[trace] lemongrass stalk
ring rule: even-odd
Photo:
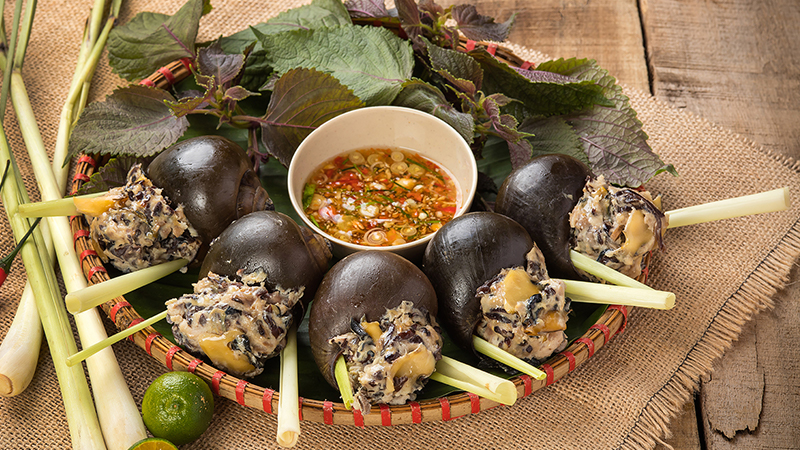
[[[108,301],[133,291],[156,281],[184,267],[190,262],[185,259],[178,259],[125,274],[100,283],[70,292],[65,296],[66,309],[71,313],[78,314],[96,307]]]
[[[566,286],[566,294],[574,301],[599,304],[608,304],[632,306],[659,309],[671,309],[675,303],[675,297],[674,293],[647,288],[643,289],[572,280],[562,280]]]
[[[352,386],[350,382],[348,370],[344,356],[339,356],[336,361],[334,369],[334,374],[340,393],[344,405],[348,410],[351,409],[354,399],[352,391]]]
[[[101,192],[77,196],[57,199],[46,201],[24,204],[20,205],[18,213],[23,217],[45,217],[74,216],[80,214],[74,199],[87,199],[100,197],[108,192]]]
[[[33,377],[38,360],[43,335],[41,323],[30,283],[26,283],[19,305],[11,325],[0,347],[0,396],[9,397],[17,395],[26,389]]]
[[[601,263],[589,257],[574,250],[570,250],[570,255],[571,261],[575,267],[600,279],[616,285],[642,289],[653,289],[648,286]]]
[[[66,360],[67,365],[71,366],[76,365],[106,348],[126,338],[147,327],[151,326],[167,317],[168,311],[166,310],[145,320],[118,332],[113,335],[95,343],[88,347],[67,357]]]
[[[58,291],[52,264],[43,241],[42,230],[38,229],[34,232],[32,241],[24,245],[20,253],[30,284],[52,358],[61,393],[73,448],[106,448],[87,381],[81,367],[72,368],[66,365],[65,358],[77,350],[65,308]],[[2,192],[3,203],[13,231],[17,236],[27,231],[29,224],[27,220],[15,214],[19,202],[27,197],[18,170],[15,166],[14,176],[9,179]],[[2,126],[0,126],[0,161],[14,161]]]
[[[512,405],[516,402],[517,396],[516,386],[510,381],[496,376],[446,356],[442,356],[442,359],[437,362],[435,371],[430,378],[434,380],[480,396],[505,405]]]
[[[96,41],[90,42],[85,40],[68,94],[67,99],[62,109],[53,157],[54,164],[67,165],[68,146],[72,128],[86,101],[89,84],[106,43],[109,34],[117,18],[121,4],[121,0],[112,0],[109,13],[104,26],[97,37]],[[96,0],[92,16],[90,29],[87,33],[89,39],[91,40],[99,26],[99,18],[103,10],[103,2]],[[58,183],[62,182],[60,177]]]
[[[666,213],[669,220],[668,228],[672,228],[701,223],[756,214],[781,211],[788,209],[791,203],[788,187],[777,189],[760,193],[702,204],[670,211]]]
[[[125,449],[147,436],[143,421],[111,348],[107,347],[87,360],[87,368],[94,387],[102,390],[102,395],[98,390],[95,400],[98,416],[108,448]],[[43,200],[53,200],[61,198],[61,192],[55,179],[29,100],[20,71],[16,68],[11,78],[11,97],[40,191]],[[65,286],[70,293],[87,286],[72,241],[72,233],[66,217],[49,217],[48,221]],[[105,339],[107,335],[99,313],[94,309],[74,316],[82,344],[86,347]]]
[[[2,40],[7,53],[7,58],[3,65],[4,67],[2,86],[9,86],[11,74],[12,73],[14,57],[17,46],[18,28],[17,24],[19,24],[22,10],[22,2],[17,1],[15,5],[13,23],[10,41],[6,42],[4,26],[0,32],[4,38]],[[0,94],[0,123],[3,123],[8,96],[8,89],[4,88]],[[5,3],[3,0],[2,4],[4,8]]]
[[[472,338],[474,349],[484,355],[530,376],[538,380],[542,380],[546,378],[546,373],[521,359],[473,334]]]
[[[287,334],[286,346],[280,353],[279,395],[276,440],[281,447],[289,448],[295,446],[301,433],[299,421],[298,361],[297,356],[297,344],[296,327],[292,327]]]

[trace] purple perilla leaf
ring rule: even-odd
[[[219,43],[216,42],[211,45],[199,50],[197,59],[198,73],[196,76],[197,82],[208,89],[214,87],[227,86],[236,79],[244,66],[245,58],[244,54],[229,54],[225,53]]]
[[[414,79],[404,83],[402,90],[395,99],[393,105],[409,107],[429,113],[443,120],[456,130],[470,145],[474,139],[474,120],[471,115],[459,111],[450,104],[441,91],[434,86],[419,79]]]
[[[472,97],[481,88],[483,80],[483,71],[480,65],[475,59],[464,53],[440,47],[425,40],[432,69],[437,72],[455,85],[457,89],[469,93]]]
[[[480,15],[477,11],[476,7],[472,5],[455,5],[452,10],[452,17],[456,22],[459,30],[468,38],[476,41],[485,40],[502,42],[507,39],[516,18],[516,14],[512,14],[505,22],[500,23],[496,23],[492,17]]]
[[[174,97],[164,90],[137,85],[116,89],[104,102],[95,102],[88,105],[81,115],[70,137],[67,161],[79,153],[94,154],[132,155],[146,157],[159,152],[179,139],[188,127],[188,120],[184,117],[175,117],[166,102],[175,102]]]
[[[390,14],[385,5],[385,0],[347,0],[344,4],[351,17],[358,18],[380,18],[389,17]]]
[[[325,122],[345,112],[362,107],[364,103],[334,77],[314,69],[293,69],[286,72],[275,84],[266,115],[260,120],[262,132],[262,142],[269,153],[277,158],[284,166],[288,166],[296,149],[300,143],[311,131]]]

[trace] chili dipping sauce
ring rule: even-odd
[[[459,191],[451,175],[441,166],[415,152],[391,148],[369,148],[350,152],[336,157],[321,165],[310,177],[304,186],[303,201],[304,212],[317,227],[334,238],[354,244],[373,246],[385,246],[398,245],[420,239],[437,230],[454,217],[461,200]]]

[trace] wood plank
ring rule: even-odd
[[[715,364],[715,370],[708,381],[704,382],[701,394],[701,403],[703,412],[704,428],[709,436],[720,434],[728,439],[733,439],[737,432],[752,432],[758,428],[765,386],[763,368],[758,363],[756,339],[756,322],[752,321],[744,330],[740,338],[727,355]]]
[[[795,158],[800,157],[800,131],[796,125],[800,119],[800,110],[796,106],[800,100],[800,78],[797,73],[800,44],[800,6],[795,0],[717,0],[713,2],[692,2],[676,0],[642,0],[642,15],[654,92],[657,97],[677,107],[686,109],[752,140],[779,154]],[[800,416],[796,408],[800,383],[796,375],[800,352],[797,324],[800,317],[800,275],[795,270],[789,288],[778,297],[776,310],[760,314],[753,324],[752,336],[746,334],[726,354],[714,376],[717,385],[705,385],[701,388],[705,443],[707,449],[748,448],[794,448],[800,440],[799,432]],[[739,402],[749,404],[751,419],[719,416],[729,406],[732,393],[738,396]],[[759,370],[763,371],[763,399],[756,382]],[[743,387],[742,376],[746,372],[750,378],[749,389]],[[741,366],[742,361],[755,361],[749,372]],[[760,410],[757,424],[752,425],[756,409]]]
[[[750,371],[764,373],[763,399],[757,428],[749,430],[740,430],[731,439],[715,426],[710,415],[704,413],[705,439],[709,450],[748,449],[783,449],[796,448],[800,440],[800,410],[797,406],[800,401],[800,373],[800,361],[795,350],[800,343],[797,337],[800,332],[800,324],[797,320],[800,315],[800,283],[795,283],[777,297],[777,307],[772,311],[761,314],[748,331],[723,359],[723,363],[740,358],[739,353],[749,353],[749,349],[742,350],[742,346],[754,348],[758,359]],[[740,380],[728,380],[730,395],[741,395]],[[713,402],[717,405],[726,403],[725,399],[706,396],[704,384],[703,403]],[[748,369],[741,367],[728,371],[740,374]],[[797,280],[800,271],[796,270],[793,279]]]
[[[674,418],[670,424],[671,437],[665,440],[665,445],[655,445],[654,450],[700,450],[702,449],[698,427],[698,419],[696,415],[695,401],[691,400],[684,405],[678,416]]]
[[[795,0],[721,0],[697,2],[674,0],[642,0],[642,11],[653,80],[653,91],[656,96],[679,108],[686,108],[714,123],[733,130],[772,150],[800,159],[800,129],[797,125],[799,119],[800,79],[797,74],[800,63],[800,4]]]
[[[534,2],[517,0],[479,0],[467,2],[476,6],[479,13],[495,17],[496,21],[504,21],[515,12],[519,12],[509,41],[539,51],[553,58],[567,58],[574,57],[594,59],[623,84],[649,92],[649,84],[637,4],[636,0],[567,1],[543,0]],[[439,4],[445,6],[466,2],[460,0],[439,0]]]

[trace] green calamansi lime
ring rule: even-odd
[[[131,446],[128,450],[177,450],[176,446],[170,442],[164,439],[160,438],[146,438],[137,442]]]
[[[144,423],[155,437],[166,439],[176,445],[181,445],[194,441],[209,427],[213,414],[213,395],[208,385],[200,377],[188,372],[168,372],[158,377],[146,390],[142,403],[142,412]]]

